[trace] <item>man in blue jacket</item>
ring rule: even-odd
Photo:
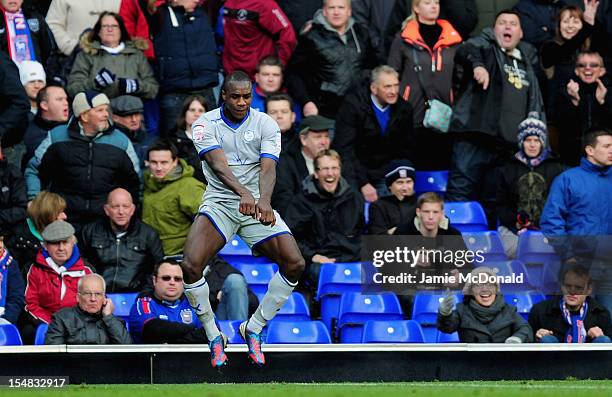
[[[612,268],[610,248],[612,244],[612,131],[601,128],[592,128],[585,133],[583,144],[585,155],[579,166],[566,171],[558,176],[553,183],[542,215],[541,226],[543,232],[549,239],[565,265],[578,263],[587,266],[594,281],[594,289],[598,301],[610,310],[612,306]]]

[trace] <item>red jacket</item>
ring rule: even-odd
[[[75,245],[73,255],[67,262],[65,266],[69,266],[68,269],[60,268],[61,274],[50,266],[45,259],[46,251],[40,250],[37,255],[36,260],[29,270],[27,277],[27,284],[25,294],[25,310],[33,316],[49,324],[54,313],[63,308],[76,306],[77,302],[78,281],[81,277],[93,273],[91,269],[84,264]],[[72,262],[72,266],[68,265]]]
[[[286,66],[296,46],[296,36],[292,26],[284,13],[274,0],[227,0],[224,6],[223,22],[224,26],[224,39],[223,65],[226,75],[238,69],[244,71],[253,79],[257,63],[267,55],[277,55]]]
[[[139,4],[139,0],[122,0],[121,3],[119,13],[123,19],[127,30],[131,38],[139,37],[144,39],[147,41],[148,47],[144,52],[145,56],[150,60],[154,60],[155,57],[153,45],[150,39],[149,27],[145,16]],[[162,0],[157,0],[156,2],[159,6],[165,2]]]

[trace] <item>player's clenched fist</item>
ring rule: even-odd
[[[239,210],[241,214],[251,216],[255,215],[255,200],[252,194],[248,191],[244,191],[241,195],[240,205],[239,206]]]
[[[276,221],[275,217],[274,212],[269,202],[260,200],[256,205],[256,219],[265,225],[269,225],[274,226]]]

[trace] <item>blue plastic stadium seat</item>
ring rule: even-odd
[[[112,293],[107,295],[108,298],[111,299],[114,305],[114,315],[123,319],[127,320],[129,317],[130,310],[132,306],[136,300],[138,293]]]
[[[437,315],[440,303],[447,293],[443,291],[423,291],[416,294],[414,298],[412,314],[412,319],[423,325],[435,325],[437,321]],[[460,293],[455,293],[455,303],[463,301],[463,297]]]
[[[497,231],[482,231],[478,232],[466,232],[461,234],[466,244],[467,249],[474,252],[478,251],[482,251],[484,258],[491,261],[503,261],[508,260],[503,247],[501,239]]]
[[[445,214],[450,220],[452,226],[463,232],[484,231],[488,230],[488,223],[483,207],[477,202],[445,202]]]
[[[545,295],[539,292],[535,291],[527,291],[525,292],[521,292],[504,294],[505,301],[510,304],[517,308],[517,312],[527,320],[530,312],[533,306],[534,305],[546,299]]]
[[[246,256],[252,256],[252,252],[248,245],[238,236],[234,235],[219,252],[219,255]]]
[[[267,332],[266,343],[271,344],[327,344],[331,343],[331,338],[329,332],[324,324],[320,321],[275,321],[269,323]]]
[[[427,192],[435,192],[442,195],[446,192],[447,185],[448,181],[449,171],[444,170],[442,171],[416,171],[416,179],[414,189],[417,195]]]
[[[498,276],[510,276],[523,274],[523,280],[522,284],[517,278],[516,282],[512,282],[500,283],[500,288],[503,293],[514,293],[518,291],[528,291],[536,289],[536,287],[532,281],[530,275],[522,262],[518,260],[514,260],[510,261],[486,261],[479,265],[491,268]]]
[[[237,263],[232,265],[243,274],[247,283],[256,294],[266,293],[269,282],[278,270],[278,266],[274,263],[259,263],[255,264]]]
[[[297,292],[293,292],[285,303],[277,313],[273,320],[292,321],[310,321],[310,313],[308,305],[305,298],[301,293]]]
[[[352,292],[343,293],[340,303],[338,318],[338,330],[339,338],[341,343],[361,343],[363,335],[363,326],[367,321],[376,320],[403,320],[404,316],[398,299],[396,295],[392,293],[374,294],[364,294]]]
[[[438,331],[437,336],[436,343],[459,343],[460,341],[459,337],[457,332],[451,333],[453,334],[444,333],[440,331]]]
[[[263,256],[254,256],[250,247],[238,236],[234,235],[219,252],[220,256],[232,265],[241,264],[270,263],[269,259]]]
[[[436,324],[420,324],[424,337],[424,343],[432,344],[437,342],[438,329]]]
[[[12,324],[2,324],[0,327],[0,346],[21,346],[23,343],[19,332],[16,326]]]
[[[550,262],[544,265],[542,274],[542,278],[539,283],[538,290],[543,293],[547,295],[552,295],[560,293],[560,284],[559,280],[561,265],[560,263]]]
[[[231,321],[219,320],[218,323],[220,331],[228,337],[228,343],[233,344],[240,344],[245,343],[238,331],[239,327],[242,322],[241,320],[235,321]]]
[[[46,335],[48,329],[48,325],[44,323],[42,324],[41,324],[37,327],[35,336],[35,340],[34,344],[37,345],[44,345],[44,343]]]
[[[333,323],[337,320],[341,294],[348,292],[360,292],[362,287],[361,281],[362,273],[362,265],[358,262],[353,263],[329,263],[321,265],[316,295],[315,299],[321,303],[321,319],[331,332]]]
[[[548,243],[548,239],[540,232],[528,231],[519,236],[517,251],[517,259],[521,260],[525,265],[527,270],[530,274],[531,278],[538,288],[542,286],[544,267],[547,264],[558,264],[561,262],[559,257],[552,246]]]
[[[363,334],[362,343],[424,343],[424,336],[420,326],[416,321],[410,320],[398,320],[394,321],[369,321],[365,323],[363,330]]]

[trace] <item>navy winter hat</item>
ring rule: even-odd
[[[416,172],[414,167],[412,163],[408,160],[393,160],[387,167],[385,171],[385,182],[388,187],[392,185],[397,179],[402,178],[411,178],[414,182],[416,179]]]

